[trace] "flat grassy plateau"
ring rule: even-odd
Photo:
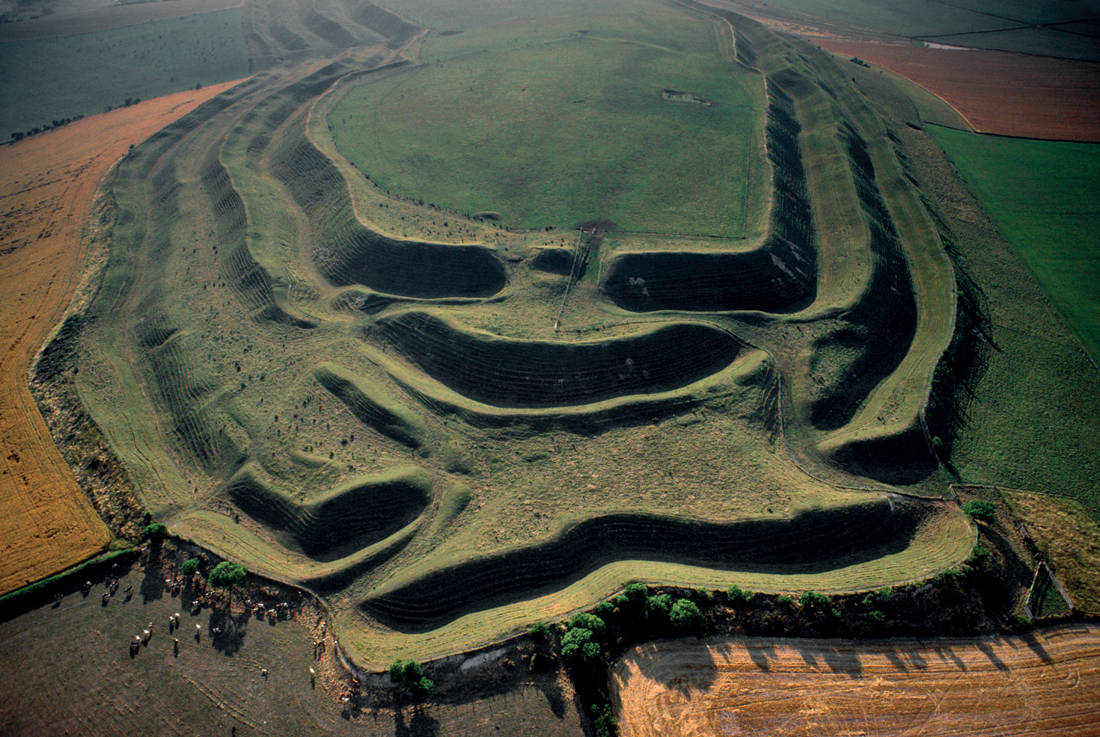
[[[705,32],[688,48],[663,48],[626,39],[583,34],[512,50],[470,54],[379,79],[368,79],[349,87],[327,118],[338,150],[382,188],[395,195],[426,201],[470,216],[481,211],[499,213],[505,225],[529,229],[551,226],[568,228],[587,221],[611,220],[622,230],[742,237],[757,213],[747,212],[747,200],[758,201],[763,180],[756,172],[762,111],[758,75],[723,60]]]

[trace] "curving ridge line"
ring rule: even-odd
[[[427,472],[414,467],[402,468],[349,481],[307,502],[299,502],[264,482],[256,463],[248,463],[227,484],[226,491],[231,501],[245,513],[281,533],[285,541],[315,560],[332,560],[347,552],[351,540],[358,544],[380,540],[407,525],[425,509],[431,500],[431,479]]]
[[[385,343],[422,371],[462,396],[497,407],[533,408],[581,405],[633,394],[654,394],[682,387],[728,367],[742,351],[743,344],[728,333],[706,325],[687,323],[669,324],[628,337],[582,342],[514,340],[480,332],[467,331],[447,320],[422,311],[411,311],[379,319],[371,333]]]
[[[271,171],[287,188],[295,201],[307,215],[317,245],[310,257],[319,273],[333,286],[362,285],[379,292],[419,299],[432,299],[444,297],[489,297],[502,290],[508,281],[504,265],[491,248],[463,243],[454,245],[395,239],[366,228],[356,218],[345,180],[334,164],[304,136],[301,123],[297,123],[281,146],[273,152]]]
[[[772,164],[774,197],[769,234],[761,246],[751,251],[728,253],[677,251],[648,251],[619,254],[606,263],[600,289],[618,306],[631,311],[677,310],[696,311],[754,310],[777,313],[795,312],[809,305],[816,295],[817,259],[814,227],[799,139],[800,127],[794,110],[794,98],[809,93],[811,86],[797,73],[771,75],[767,79],[768,108],[766,134],[768,157]]]
[[[424,632],[440,627],[473,610],[481,610],[527,598],[581,577],[610,561],[630,559],[658,560],[732,570],[781,573],[817,573],[895,553],[905,548],[930,512],[930,506],[883,497],[874,501],[838,508],[802,512],[789,519],[761,519],[727,523],[709,523],[655,515],[618,514],[582,521],[548,542],[436,570],[363,600],[358,607],[387,627],[404,632]]]

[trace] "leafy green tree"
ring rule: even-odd
[[[594,641],[592,630],[584,627],[572,627],[563,635],[561,643],[561,650],[562,656],[568,659],[586,662],[598,659],[601,653],[601,649],[598,643]]]
[[[606,624],[600,617],[590,613],[582,612],[573,616],[569,623],[569,627],[574,627],[585,628],[592,631],[594,635],[599,636],[603,634],[606,630]]]
[[[996,506],[991,502],[985,500],[973,499],[966,502],[963,506],[963,511],[971,517],[978,520],[989,522],[994,519],[996,511]]]
[[[161,523],[153,523],[146,525],[143,531],[143,538],[154,542],[158,542],[164,539],[167,534],[167,529],[165,525]]]
[[[247,571],[243,565],[226,561],[222,561],[215,566],[208,576],[208,581],[212,587],[227,589],[228,601],[230,607],[234,588],[241,586],[246,581]]]
[[[199,557],[191,557],[182,562],[181,568],[181,574],[185,576],[191,576],[198,570],[200,563]]]
[[[802,607],[811,609],[820,608],[824,608],[830,604],[830,600],[827,595],[811,591],[806,591],[801,594],[799,601]]]
[[[550,633],[550,630],[546,623],[541,621],[537,621],[530,628],[529,632],[532,637],[543,640],[547,639]]]
[[[746,591],[735,585],[731,585],[726,591],[727,599],[731,605],[740,605],[748,602],[752,595],[751,592]]]
[[[667,619],[672,605],[672,597],[668,594],[660,594],[649,596],[646,601],[646,614],[649,618],[662,620]]]
[[[682,598],[675,601],[672,606],[669,615],[670,622],[676,628],[680,630],[692,629],[698,626],[702,623],[702,615],[697,605],[690,599]]]

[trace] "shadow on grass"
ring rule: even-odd
[[[232,616],[228,610],[223,608],[216,608],[211,611],[208,627],[213,647],[227,657],[231,657],[237,653],[243,644],[247,631],[247,626],[250,614],[246,611],[236,616]]]
[[[414,706],[409,713],[408,719],[406,722],[406,712],[402,708],[395,713],[395,737],[436,737],[439,733],[439,722],[428,715],[424,708],[420,706]]]

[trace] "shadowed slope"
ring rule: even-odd
[[[531,596],[549,587],[559,587],[610,561],[627,559],[660,560],[733,570],[779,572],[820,572],[885,555],[905,547],[929,509],[882,498],[876,501],[847,507],[803,512],[790,519],[763,519],[721,524],[636,514],[612,515],[581,521],[546,543],[475,560],[424,575],[364,601],[360,607],[391,628],[412,632],[433,629],[475,608],[485,608]]]
[[[419,469],[407,468],[352,480],[307,502],[298,502],[264,482],[256,465],[250,463],[234,476],[227,485],[228,496],[241,510],[280,533],[291,547],[298,548],[311,557],[327,560],[381,539],[401,528],[422,512],[430,500],[431,477]]]
[[[507,282],[503,265],[490,249],[475,245],[447,245],[394,239],[365,228],[355,217],[345,181],[335,166],[297,128],[273,155],[272,172],[286,185],[294,199],[310,219],[317,245],[312,254],[313,263],[322,276],[336,287],[359,284],[381,292],[418,298],[457,297],[487,297],[499,292]]]
[[[466,331],[445,320],[423,312],[408,312],[381,320],[375,329],[378,335],[421,370],[464,396],[499,407],[544,407],[586,404],[624,395],[657,393],[686,385],[729,366],[741,350],[741,343],[730,335],[709,326],[693,324],[665,325],[651,331],[628,337],[601,341],[571,342],[522,341]]]

